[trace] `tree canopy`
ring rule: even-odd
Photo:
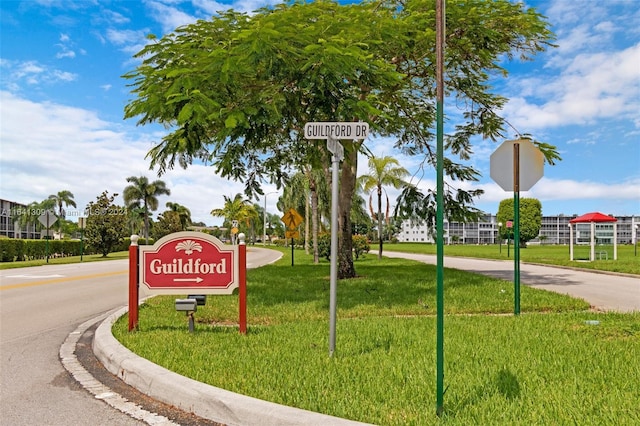
[[[101,253],[105,257],[114,249],[127,234],[127,209],[113,203],[118,194],[109,195],[108,191],[104,191],[101,195],[98,196],[95,202],[91,202],[86,206],[87,218],[85,231],[84,235],[88,245],[94,248]]]
[[[303,124],[312,121],[368,121],[372,134],[394,138],[396,148],[406,154],[424,156],[424,165],[435,166],[435,20],[433,0],[396,0],[342,4],[324,0],[312,2],[292,2],[264,8],[251,15],[230,10],[212,18],[179,28],[161,38],[151,37],[150,43],[136,55],[143,62],[127,75],[135,98],[125,107],[125,118],[137,117],[139,124],[162,123],[170,130],[148,154],[152,166],[163,172],[177,164],[186,168],[195,158],[210,162],[223,177],[245,181],[247,195],[262,193],[260,186],[264,180],[280,184],[293,171],[301,170],[303,166],[328,167],[328,157],[323,146],[303,140]],[[508,74],[502,63],[516,55],[525,60],[548,47],[554,38],[544,18],[532,8],[506,0],[468,0],[447,5],[446,95],[456,100],[456,112],[451,116],[453,130],[445,139],[448,156],[443,169],[451,180],[477,180],[479,172],[457,160],[468,160],[472,154],[471,137],[478,136],[495,140],[503,136],[504,120],[497,114],[507,99],[491,91],[490,78]],[[340,204],[339,278],[356,276],[351,255],[351,226],[349,215],[356,184],[357,156],[365,141],[344,141],[345,157],[340,169]],[[478,193],[459,190],[444,199],[451,204],[465,205]],[[542,146],[549,153],[554,147]]]
[[[157,180],[150,182],[148,178],[144,176],[137,177],[131,176],[126,179],[131,184],[124,188],[123,197],[126,204],[129,209],[142,209],[144,216],[144,236],[147,241],[149,237],[149,221],[150,211],[155,211],[158,207],[158,201],[157,197],[160,195],[170,195],[170,191],[166,186],[165,182],[161,180]]]
[[[527,242],[537,237],[540,231],[542,220],[542,207],[540,201],[534,198],[520,198],[519,203],[520,207],[519,212],[520,247],[525,247]],[[500,238],[513,237],[513,228],[506,228],[506,222],[514,220],[514,198],[505,199],[500,202],[496,218],[498,222],[504,224],[499,230]]]

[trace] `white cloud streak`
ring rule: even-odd
[[[0,117],[3,124],[1,130],[0,180],[2,198],[26,204],[35,201],[41,201],[50,195],[65,189],[73,193],[79,209],[83,208],[104,190],[121,194],[127,184],[126,177],[144,175],[153,180],[158,178],[150,169],[145,156],[155,137],[149,133],[142,133],[102,120],[93,112],[81,109],[47,102],[37,103],[3,91],[0,95]],[[161,197],[159,212],[164,211],[165,202],[170,201],[185,205],[191,210],[193,221],[202,221],[208,224],[221,224],[221,219],[214,218],[209,214],[212,209],[223,207],[223,195],[232,196],[243,191],[243,184],[226,180],[215,175],[212,167],[196,164],[186,170],[180,169],[171,170],[160,178],[165,181],[172,193],[170,197]],[[271,196],[268,207],[274,210],[277,197]],[[117,202],[124,204],[120,196]]]

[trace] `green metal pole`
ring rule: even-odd
[[[437,416],[441,416],[444,411],[444,293],[444,258],[443,254],[444,246],[443,242],[444,238],[443,207],[444,200],[443,195],[444,188],[443,169],[443,114],[444,92],[444,51],[445,29],[445,7],[444,0],[436,0],[436,7],[436,124],[437,146],[437,174],[436,201],[437,205],[436,216],[437,271],[436,275],[437,287],[437,321],[436,346],[437,354],[436,379],[437,383],[436,410]]]
[[[515,143],[514,146],[514,223],[514,300],[514,315],[520,315],[520,248],[519,244],[520,240],[520,218],[519,212],[520,208],[519,185],[519,143]]]

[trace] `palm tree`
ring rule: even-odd
[[[157,197],[160,195],[170,195],[170,190],[166,188],[165,182],[161,180],[150,182],[147,177],[143,176],[138,177],[132,176],[125,179],[132,184],[124,188],[123,195],[125,203],[129,208],[138,208],[142,207],[144,212],[144,224],[145,240],[148,240],[149,232],[149,212],[157,210],[158,206],[158,201]]]
[[[405,185],[404,178],[410,174],[405,168],[399,166],[399,162],[394,158],[389,156],[379,157],[371,156],[368,162],[370,174],[360,176],[358,179],[365,193],[372,191],[375,187],[377,191],[378,205],[377,215],[378,223],[379,253],[379,259],[382,258],[383,245],[382,208],[382,196],[383,186],[391,186],[397,189]],[[387,195],[387,207],[386,218],[388,221],[389,215],[389,201]],[[371,204],[371,198],[372,194],[370,194],[370,206]]]
[[[186,207],[177,203],[167,202],[166,207],[171,211],[177,213],[181,224],[182,230],[186,230],[192,224],[191,218],[191,214],[190,210]]]
[[[17,226],[15,233],[21,236],[23,229],[27,231],[27,238],[29,238],[29,230],[31,226],[32,234],[40,227],[38,219],[44,210],[51,208],[51,205],[46,206],[45,204],[51,204],[50,200],[44,200],[48,202],[39,203],[35,201],[32,202],[24,208],[15,209],[11,219]],[[33,234],[31,238],[35,238]]]
[[[62,225],[66,215],[64,208],[64,206],[68,207],[70,206],[77,207],[77,206],[74,200],[74,196],[71,192],[67,190],[63,190],[55,194],[49,195],[48,199],[53,201],[57,207],[58,221],[58,232],[62,238]]]
[[[233,221],[238,221],[238,223],[242,222],[248,225],[251,219],[258,219],[258,214],[254,206],[250,202],[249,200],[243,198],[242,194],[238,193],[233,199],[230,197],[224,196],[224,208],[213,209],[210,214],[215,217],[225,217],[224,226],[229,228]]]

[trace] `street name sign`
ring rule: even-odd
[[[309,122],[305,124],[304,133],[306,139],[363,139],[368,136],[369,124],[365,122]]]

